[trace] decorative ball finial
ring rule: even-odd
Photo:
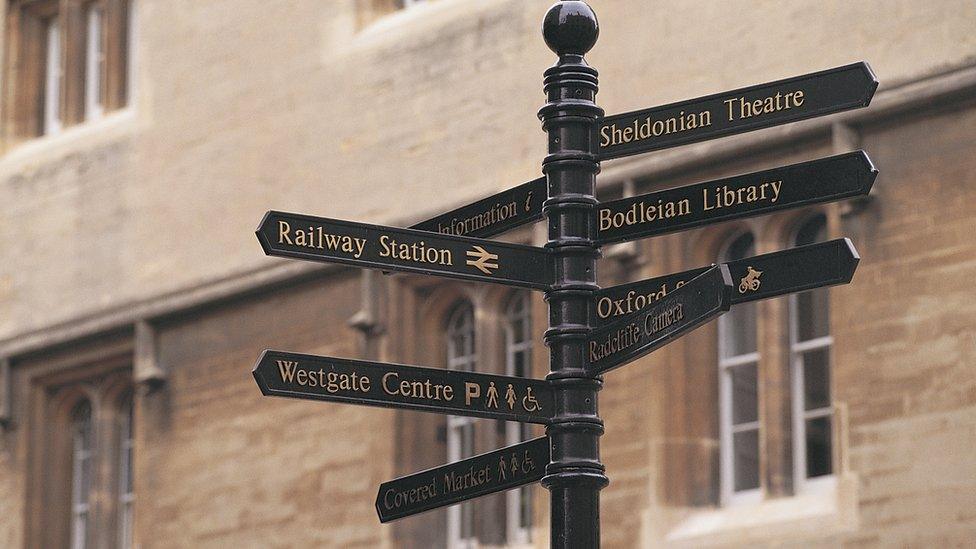
[[[583,55],[591,49],[597,40],[599,33],[598,21],[594,12],[584,1],[559,1],[548,10],[543,23],[543,35],[546,43],[551,50],[559,55],[570,54]]]

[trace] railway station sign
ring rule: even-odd
[[[544,436],[452,463],[382,483],[379,488],[375,504],[380,521],[387,522],[478,497],[540,481],[550,460],[550,439]]]
[[[253,376],[264,395],[426,411],[446,414],[543,424],[547,424],[554,414],[552,387],[543,380],[421,367],[267,350],[259,358],[253,370]]]
[[[859,62],[849,65],[643,110],[604,117],[596,127],[600,161],[637,154],[745,132],[868,106],[879,83],[867,63]]]
[[[598,235],[597,239],[602,244],[653,236],[689,229],[707,224],[767,214],[785,209],[867,195],[876,179],[877,172],[864,150],[829,157],[741,175],[600,203],[596,210]]]
[[[726,263],[734,286],[730,300],[731,306],[735,305],[818,288],[849,283],[852,279],[860,257],[850,239],[844,238],[750,257]],[[602,326],[634,313],[664,298],[710,268],[699,268],[598,290],[595,295],[596,325]]]
[[[545,290],[552,284],[553,269],[548,251],[543,248],[414,230],[375,225],[290,213],[269,211],[255,233],[267,255],[351,265],[361,267],[486,282]]]

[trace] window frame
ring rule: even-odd
[[[83,348],[72,347],[51,355],[22,359],[14,365],[15,376],[23,380],[22,407],[27,427],[24,432],[27,455],[25,474],[26,480],[25,544],[32,547],[71,547],[73,470],[72,465],[71,414],[78,402],[87,401],[92,406],[93,450],[88,547],[114,547],[116,543],[115,525],[116,449],[119,434],[118,413],[123,398],[132,398],[133,406],[138,406],[132,374],[132,341],[120,335]],[[133,517],[138,512],[133,506]]]
[[[5,18],[6,27],[2,109],[4,147],[24,141],[57,135],[71,127],[97,121],[112,112],[126,108],[131,102],[133,84],[133,45],[135,0],[9,0]],[[103,52],[97,83],[89,75],[95,65],[90,60],[93,50]],[[93,41],[89,35],[92,29],[90,13],[100,11],[99,37]],[[97,110],[90,97],[96,89],[100,101]],[[47,29],[52,20],[57,26],[53,33]]]
[[[91,501],[95,460],[95,411],[91,402],[82,396],[73,406],[70,414],[71,432],[70,512],[69,527],[69,544],[72,549],[84,549],[89,546],[91,533],[92,509]],[[81,420],[78,415],[84,410],[84,428],[78,427]],[[79,449],[79,437],[83,440]]]
[[[531,298],[525,293],[519,292],[511,295],[505,304],[504,311],[504,324],[505,374],[509,376],[530,377],[533,352],[533,341],[531,335]],[[506,491],[506,543],[511,544],[528,544],[532,542],[533,514],[530,485]],[[531,438],[531,424],[516,422],[505,422],[505,435],[506,445],[516,444]],[[519,353],[527,353],[523,364],[524,372],[517,372],[515,356]],[[530,517],[528,527],[523,527],[521,518],[526,511]],[[522,323],[522,334],[515,334],[514,324],[519,321]]]
[[[799,494],[820,488],[833,486],[836,480],[836,467],[834,434],[836,430],[833,401],[834,393],[832,386],[834,365],[833,356],[834,337],[830,331],[829,306],[829,288],[820,288],[811,291],[824,293],[827,297],[827,335],[820,336],[807,340],[800,341],[799,294],[790,294],[788,300],[788,312],[787,316],[789,340],[789,352],[792,447],[792,461],[794,493]],[[830,474],[807,478],[807,447],[806,424],[810,419],[828,417],[831,427],[830,440],[831,470]],[[827,355],[827,365],[830,402],[827,406],[809,410],[805,410],[804,361],[804,353],[817,350],[825,350]],[[824,236],[828,233],[827,218],[821,211],[800,219],[790,239],[791,246],[799,246],[798,238],[801,230],[819,219],[823,224]],[[827,238],[819,238],[815,242],[822,242]]]
[[[478,363],[477,334],[474,305],[470,300],[462,299],[452,306],[447,318],[446,330],[447,366],[448,370],[467,371],[476,371]],[[469,501],[447,507],[447,548],[452,549],[474,549],[478,544],[473,503]],[[475,455],[475,445],[477,420],[471,417],[447,415],[447,459],[449,463],[461,460]],[[470,453],[463,448],[464,434],[470,428]],[[459,353],[455,343],[457,335],[464,338],[466,348]],[[470,531],[470,536],[465,536],[465,521]]]
[[[760,402],[761,354],[758,324],[759,316],[758,311],[753,305],[751,309],[754,316],[756,350],[735,356],[726,356],[725,350],[728,344],[727,326],[728,318],[720,317],[717,323],[717,361],[719,380],[719,493],[721,505],[730,505],[759,502],[762,498],[762,440],[762,419],[759,413]],[[735,491],[735,466],[734,435],[739,432],[756,431],[759,449],[757,456],[759,482],[757,488]],[[734,424],[734,402],[732,373],[735,368],[750,365],[754,365],[756,373],[756,404],[757,408],[756,421]],[[754,231],[747,229],[734,232],[724,240],[719,253],[722,262],[728,261],[730,251],[734,244],[747,235],[751,235],[753,241],[751,245],[754,254],[757,240]]]
[[[135,491],[135,472],[134,468],[135,450],[135,417],[134,394],[130,391],[119,400],[116,409],[118,422],[115,452],[115,488],[114,492],[116,496],[115,509],[115,529],[117,536],[117,549],[129,549],[134,546],[134,512],[136,496]]]

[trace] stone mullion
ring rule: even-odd
[[[127,71],[128,57],[132,53],[128,51],[128,38],[129,28],[128,21],[130,8],[128,0],[104,0],[103,24],[105,35],[105,51],[104,78],[101,84],[104,94],[104,106],[106,111],[122,108],[128,103],[128,80],[131,76]]]
[[[66,127],[85,121],[85,88],[87,23],[85,16],[84,4],[78,0],[61,0],[59,6],[59,18],[61,27],[62,47],[62,66],[61,113],[62,125]]]

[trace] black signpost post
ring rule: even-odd
[[[548,154],[541,165],[544,176],[404,229],[282,212],[269,211],[255,233],[268,255],[544,290],[551,322],[544,337],[550,353],[550,371],[545,381],[267,350],[259,358],[252,374],[264,395],[434,412],[546,425],[545,436],[381,484],[375,506],[382,523],[539,481],[551,492],[551,546],[555,548],[598,548],[600,537],[599,491],[609,483],[598,449],[604,428],[596,399],[606,373],[653,351],[741,303],[850,282],[860,257],[847,238],[765,254],[603,289],[595,283],[601,245],[691,229],[699,226],[868,194],[877,174],[865,152],[859,151],[603,203],[594,198],[595,180],[601,161],[706,140],[867,106],[878,84],[866,63],[860,63],[640,111],[605,117],[595,102],[598,74],[583,58],[599,37],[596,16],[583,1],[563,1],[551,7],[545,17],[542,34],[559,61],[545,72],[546,103],[538,113],[548,137]],[[545,217],[549,226],[545,248],[491,241],[485,239]]]

